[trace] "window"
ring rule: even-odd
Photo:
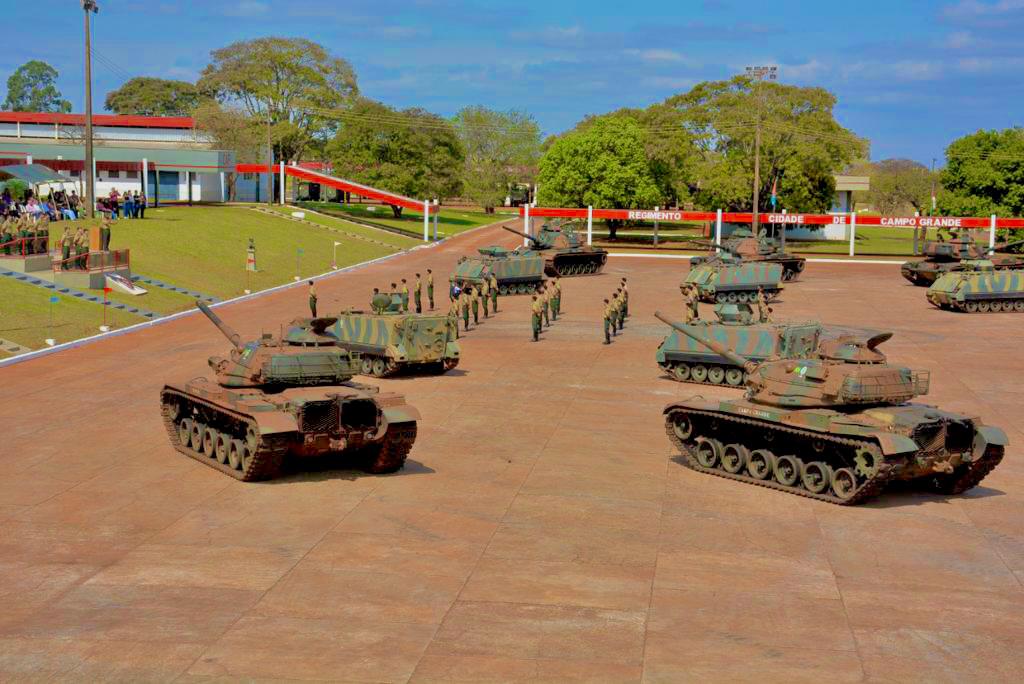
[[[126,171],[125,174],[125,178],[130,179],[138,179],[138,172],[136,171]]]
[[[107,172],[108,178],[111,179],[117,179],[121,176],[120,175],[119,171],[113,170]]]
[[[81,176],[82,172],[79,170],[72,170],[69,172],[72,178],[78,178]]]

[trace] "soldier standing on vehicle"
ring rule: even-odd
[[[532,314],[531,318],[533,338],[534,342],[539,341],[539,336],[541,331],[541,327],[543,306],[539,300],[538,295],[534,294],[532,297],[532,304],[531,308]]]
[[[760,322],[770,322],[771,318],[771,313],[772,311],[767,302],[767,298],[763,291],[763,288],[759,286],[757,293],[756,300]]]
[[[603,344],[611,344],[611,337],[610,333],[612,322],[613,308],[608,299],[607,298],[603,300],[605,305],[603,321],[603,328],[605,340]]]
[[[494,313],[498,313],[498,282],[496,276],[493,271],[490,274],[489,285],[492,301],[492,309]]]
[[[417,315],[418,314],[422,313],[422,288],[421,275],[416,272],[416,280],[414,286],[414,301]]]
[[[464,324],[464,330],[468,332],[469,328],[470,294],[471,289],[468,287],[462,290],[459,298]]]
[[[409,290],[406,278],[402,278],[401,281],[402,285],[401,292],[401,309],[403,313],[407,313],[409,310]]]
[[[685,284],[680,286],[681,291],[683,295],[684,305],[684,314],[686,323],[690,323],[699,319],[699,306],[696,293],[691,284]]]
[[[488,308],[489,302],[489,280],[485,275],[480,286],[480,295],[484,317],[489,318]]]
[[[435,306],[434,301],[434,284],[433,279],[432,270],[428,268],[427,271],[427,292],[430,311],[434,310]]]
[[[309,306],[312,318],[317,318],[317,303],[318,299],[315,284],[313,280],[309,280],[308,283],[309,287],[308,291],[309,301]]]

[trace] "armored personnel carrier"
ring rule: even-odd
[[[851,334],[871,334],[866,330],[808,322],[774,322],[757,320],[750,304],[719,304],[715,306],[716,321],[697,321],[683,325],[696,336],[710,338],[754,362],[762,362],[771,358],[803,358],[815,352],[820,341]],[[693,337],[681,333],[673,328],[657,349],[656,362],[673,379],[682,382],[742,387],[747,379],[744,367],[712,351]]]
[[[949,241],[927,241],[922,252],[926,259],[906,262],[901,266],[901,275],[916,286],[929,286],[946,273],[962,271],[966,268],[965,261],[990,260],[994,269],[1013,268],[1024,268],[1024,256],[1015,254],[989,254],[988,248],[983,247],[971,238],[959,236]],[[1024,239],[995,246],[995,251],[1000,252],[1024,243]]]
[[[360,374],[384,377],[406,370],[440,374],[456,368],[460,358],[460,351],[452,324],[446,315],[402,313],[400,294],[378,294],[372,304],[373,312],[349,309],[341,311],[331,329],[339,345],[360,354]]]
[[[1011,312],[1024,313],[1024,267],[999,269],[989,260],[967,260],[961,263],[962,269],[941,275],[928,289],[926,295],[929,302],[940,308],[970,313]]]
[[[608,254],[606,250],[584,244],[571,224],[566,223],[557,225],[545,223],[535,237],[503,225],[505,230],[530,240],[532,250],[544,256],[544,270],[547,275],[564,277],[596,274],[602,270],[607,260]]]
[[[732,256],[723,256],[714,261],[691,268],[684,281],[697,286],[700,301],[711,303],[740,303],[756,301],[757,292],[760,287],[768,299],[774,298],[782,289],[783,267],[777,263],[765,262],[744,263]]]
[[[694,470],[842,505],[858,504],[871,499],[893,481],[912,481],[937,493],[957,494],[976,486],[1002,459],[1008,441],[1004,431],[974,418],[907,401],[928,392],[929,373],[888,364],[877,347],[893,335],[889,332],[844,336],[820,343],[816,352],[799,359],[772,359],[756,364],[718,342],[658,315],[659,319],[737,365],[743,365],[748,375],[744,398],[723,400],[694,397],[667,405],[664,411],[667,435],[681,454],[683,464]]]
[[[748,229],[736,229],[720,246],[708,241],[696,240],[690,241],[710,249],[708,255],[691,257],[690,262],[691,268],[720,259],[719,250],[730,254],[744,262],[770,262],[780,264],[783,268],[782,280],[787,281],[795,280],[805,268],[806,258],[782,251],[776,240],[763,236],[755,236]]]
[[[522,249],[508,250],[499,246],[492,246],[478,249],[479,256],[460,258],[449,280],[463,289],[468,285],[476,287],[482,284],[484,278],[494,273],[498,283],[499,292],[502,296],[534,293],[544,278],[544,257],[535,251]]]
[[[307,327],[298,322],[279,338],[265,333],[261,339],[245,342],[201,301],[196,304],[233,345],[228,358],[215,356],[208,359],[216,378],[199,377],[180,384],[166,384],[161,393],[161,411],[171,443],[178,451],[237,479],[247,481],[271,479],[279,475],[286,458],[329,456],[372,473],[386,473],[401,469],[416,437],[419,414],[400,394],[379,392],[377,388],[348,382],[360,370],[360,355],[337,347],[337,340],[325,330],[336,322],[333,318],[314,318]]]

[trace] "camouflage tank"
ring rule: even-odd
[[[281,338],[265,333],[261,339],[245,343],[202,302],[196,304],[233,344],[229,359],[215,356],[208,359],[216,379],[198,377],[181,384],[166,384],[161,393],[161,411],[171,443],[178,451],[239,480],[248,481],[272,479],[280,474],[287,457],[337,457],[339,464],[350,464],[375,474],[401,470],[416,437],[419,414],[400,394],[379,392],[377,388],[349,382],[360,368],[359,354],[339,348],[326,329],[335,323],[334,318],[317,318],[307,323],[299,320]]]
[[[498,283],[499,292],[502,296],[534,293],[544,278],[544,257],[535,251],[523,249],[509,250],[499,246],[491,246],[478,249],[479,256],[460,258],[449,281],[463,288],[468,285],[478,287],[493,271]]]
[[[942,274],[928,289],[926,295],[929,302],[940,308],[970,313],[1011,312],[1024,313],[1024,267],[997,269],[990,260],[964,260],[962,270]]]
[[[697,321],[687,324],[676,323],[685,327],[698,338],[708,337],[752,361],[760,362],[773,358],[802,358],[815,352],[820,341],[850,334],[871,333],[861,329],[836,326],[828,326],[812,322],[766,322],[757,320],[750,304],[719,304],[715,306],[716,321]],[[658,347],[656,354],[656,362],[670,377],[680,382],[741,387],[747,381],[744,367],[710,350],[696,339],[673,329]]]
[[[460,351],[453,325],[446,315],[401,313],[401,296],[394,292],[390,295],[379,294],[371,304],[374,311],[368,312],[351,309],[341,311],[331,330],[340,345],[360,354],[360,374],[384,377],[406,370],[439,374],[454,369],[459,363]]]
[[[770,300],[782,291],[783,266],[769,262],[744,263],[734,257],[724,256],[713,262],[700,265],[690,270],[683,283],[696,285],[700,301],[710,303],[734,303],[755,302],[759,287]]]
[[[770,359],[758,365],[721,344],[657,315],[661,320],[747,370],[746,395],[740,399],[716,400],[696,396],[665,407],[667,435],[681,454],[682,463],[694,470],[841,505],[859,504],[879,494],[892,481],[910,481],[936,493],[957,494],[976,486],[1002,459],[1008,441],[1005,433],[974,418],[907,401],[928,392],[929,373],[888,364],[877,346],[892,336],[890,332],[844,336],[821,343],[815,353],[800,359]]]
[[[544,270],[547,275],[564,277],[597,274],[603,269],[608,257],[608,251],[584,244],[571,224],[544,224],[536,236],[529,235],[503,225],[504,229],[529,240],[534,251],[544,256]]]
[[[709,255],[691,257],[690,262],[691,268],[702,264],[715,262],[720,259],[718,249],[730,254],[745,263],[762,262],[779,263],[783,269],[782,281],[796,280],[805,268],[806,258],[785,252],[780,249],[776,240],[762,235],[757,237],[747,229],[737,229],[720,245],[716,245],[712,242],[694,240],[690,242],[707,247],[711,251]]]
[[[901,274],[914,285],[923,286],[930,286],[943,274],[965,270],[965,261],[990,260],[994,269],[1024,267],[1024,256],[1011,254],[989,254],[989,249],[978,245],[976,241],[969,237],[957,237],[949,241],[927,241],[922,252],[926,259],[906,262],[901,266]],[[1024,239],[995,246],[996,253],[1024,243]]]

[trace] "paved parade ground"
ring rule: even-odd
[[[1024,318],[1014,314],[961,315],[933,309],[893,265],[812,263],[776,304],[776,317],[889,328],[897,335],[882,347],[892,361],[932,370],[931,402],[1005,428],[1012,443],[1002,464],[977,488],[959,497],[892,492],[863,507],[843,508],[692,472],[673,461],[660,409],[678,397],[732,392],[675,383],[660,374],[653,352],[668,329],[652,317],[657,309],[682,317],[678,287],[685,261],[613,256],[603,275],[563,280],[563,318],[531,344],[527,297],[502,299],[500,313],[462,339],[462,363],[449,375],[367,381],[405,394],[423,415],[406,469],[388,477],[343,470],[294,475],[268,483],[240,483],[171,449],[160,418],[157,395],[164,382],[206,374],[209,354],[225,354],[229,345],[201,314],[0,369],[0,680],[158,680],[311,679],[371,682],[462,680],[513,681],[1019,681],[1024,667],[1024,357],[1019,346]],[[488,228],[320,282],[320,310],[367,306],[370,291],[432,266],[446,310],[443,282],[459,255],[497,241],[511,246],[513,236]],[[246,338],[307,313],[305,286],[217,309]],[[601,345],[600,303],[624,275],[629,277],[631,318],[612,346]]]

